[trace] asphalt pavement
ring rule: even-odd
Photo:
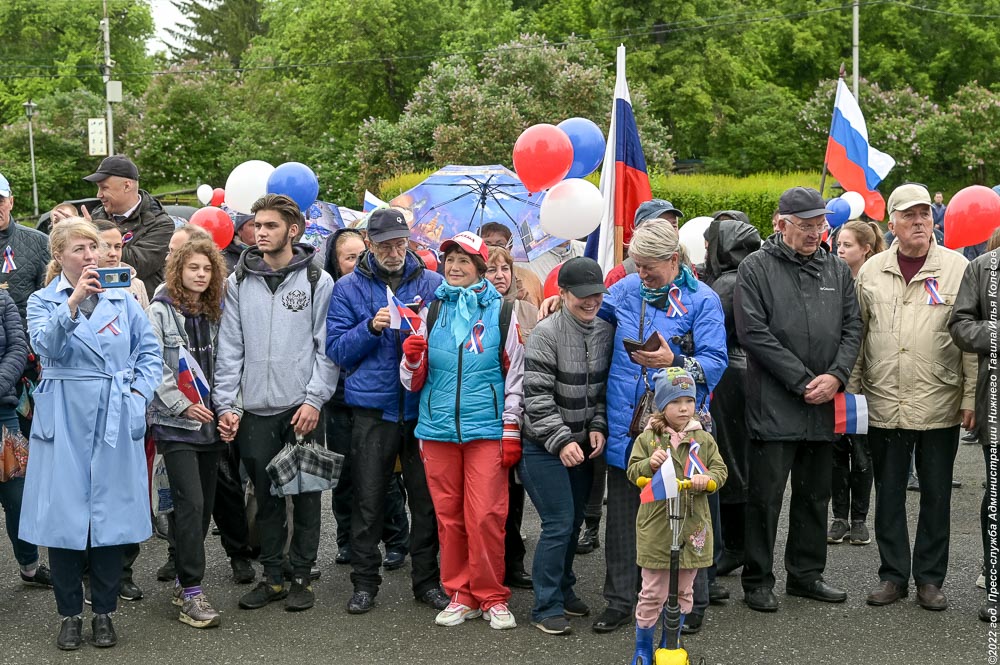
[[[228,562],[216,537],[208,536],[208,567],[203,585],[210,600],[224,614],[221,628],[200,631],[180,623],[169,596],[170,584],[155,581],[155,570],[166,558],[166,542],[154,538],[145,543],[134,570],[146,597],[137,602],[120,602],[114,621],[121,641],[114,649],[99,650],[87,644],[77,652],[60,653],[54,645],[58,624],[52,591],[22,587],[6,533],[0,534],[0,571],[8,571],[0,581],[0,664],[75,663],[269,665],[345,664],[523,665],[535,663],[605,665],[630,664],[634,638],[632,626],[604,636],[590,631],[591,618],[572,619],[573,635],[548,636],[530,626],[531,591],[515,590],[510,606],[520,625],[513,631],[494,631],[481,619],[448,629],[433,625],[434,611],[413,601],[409,583],[409,565],[387,574],[373,612],[359,616],[348,615],[345,608],[350,593],[349,566],[335,565],[334,523],[327,494],[319,561],[323,576],[314,583],[317,607],[302,613],[287,613],[280,602],[255,612],[237,609],[238,596],[252,587],[235,585],[230,579]],[[878,554],[875,542],[867,546],[831,545],[825,579],[849,592],[847,603],[832,605],[783,595],[784,570],[775,570],[780,610],[772,615],[752,612],[743,604],[738,575],[721,579],[733,596],[725,605],[710,607],[702,633],[685,639],[693,663],[760,665],[971,663],[991,662],[987,644],[996,645],[997,630],[976,619],[984,592],[974,587],[981,560],[979,511],[984,473],[982,453],[978,445],[961,445],[954,475],[964,484],[953,495],[950,567],[945,589],[951,604],[946,612],[930,612],[917,607],[913,596],[886,608],[866,607],[865,596],[877,582]],[[578,593],[596,614],[603,608],[604,548],[577,558]],[[540,525],[529,500],[524,529],[530,558]],[[785,507],[775,558],[780,565],[788,525]],[[910,492],[908,504],[912,537],[919,494]],[[89,609],[84,617],[85,639],[89,634]]]

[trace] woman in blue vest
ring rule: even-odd
[[[441,552],[441,581],[452,602],[435,617],[437,625],[452,626],[482,615],[494,629],[513,629],[517,624],[507,605],[511,591],[503,584],[505,523],[508,509],[507,470],[521,458],[520,431],[523,407],[522,389],[524,352],[516,316],[485,276],[489,249],[478,235],[464,231],[442,244],[445,282],[436,291],[436,300],[422,310],[418,334],[411,334],[403,344],[404,357],[399,368],[402,382],[409,391],[420,392],[418,424],[414,433],[420,439],[423,462],[437,520]]]

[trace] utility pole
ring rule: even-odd
[[[860,0],[853,0],[853,46],[852,50],[853,62],[853,92],[856,100],[859,100],[859,10]]]
[[[104,42],[104,55],[105,59],[104,64],[103,78],[106,86],[106,110],[108,145],[108,154],[111,155],[115,154],[114,148],[113,125],[113,116],[111,102],[111,96],[109,88],[111,81],[111,72],[113,65],[110,52],[110,23],[107,10],[107,0],[103,0],[103,9],[104,15],[101,25]]]

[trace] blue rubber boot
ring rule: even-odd
[[[634,656],[631,665],[653,665],[653,643],[656,625],[646,628],[642,628],[636,625],[636,646]]]

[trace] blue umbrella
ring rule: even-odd
[[[470,166],[449,165],[434,173],[422,183],[389,201],[391,206],[402,209],[411,227],[412,239],[430,249],[437,249],[441,242],[452,237],[459,232],[469,230],[477,232],[482,225],[492,222],[501,223],[511,230],[514,240],[512,253],[516,261],[532,260],[565,242],[544,232],[539,225],[539,209],[545,194],[530,194],[512,171],[500,165]]]

